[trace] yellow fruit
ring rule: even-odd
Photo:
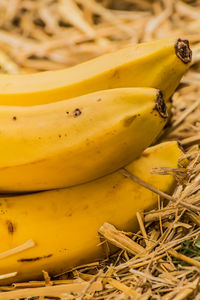
[[[150,145],[166,123],[166,106],[158,90],[147,88],[126,88],[120,89],[101,91],[64,101],[39,106],[27,107],[0,106],[0,137],[1,141],[0,154],[0,192],[35,191],[65,187],[86,182],[107,174],[127,164],[141,154],[144,149]]]
[[[33,74],[21,75],[0,75],[0,105],[28,106],[54,102],[75,97],[100,90],[124,87],[149,87],[156,88],[162,91],[166,100],[172,95],[181,78],[190,65],[191,57],[191,52],[188,41],[179,39],[175,41],[174,39],[166,39],[152,42],[139,44],[111,53],[102,56],[84,63],[75,66],[71,68],[55,71],[42,72]]]
[[[104,252],[98,236],[98,231],[104,222],[109,222],[121,230],[130,231],[134,231],[138,229],[136,214],[137,210],[150,209],[156,206],[157,200],[157,195],[148,190],[127,178],[119,171],[91,182],[69,188],[57,190],[12,197],[8,197],[0,198],[0,234],[1,238],[0,249],[0,257],[5,256],[4,252],[25,243],[28,240],[32,239],[36,246],[0,259],[0,274],[17,272],[17,276],[0,282],[2,284],[25,280],[32,280],[41,277],[42,270],[48,271],[50,275],[55,275],[77,265],[90,262],[104,257]],[[149,173],[151,169],[157,167],[177,167],[177,161],[182,154],[176,142],[166,142],[145,150],[141,157],[127,166],[128,170],[151,185],[165,192],[169,193],[172,189],[174,185],[174,180],[172,175],[153,175]]]

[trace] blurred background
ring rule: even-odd
[[[34,72],[40,70],[51,70],[71,66],[102,54],[116,50],[130,44],[173,36],[189,39],[192,45],[193,51],[193,64],[197,64],[200,59],[200,1],[198,0],[129,0],[0,0],[0,71],[4,73],[17,73]]]

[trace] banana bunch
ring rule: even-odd
[[[148,209],[156,205],[157,199],[156,195],[125,177],[119,169],[125,168],[143,180],[165,192],[170,192],[174,184],[173,176],[150,175],[150,170],[157,166],[176,167],[182,152],[175,142],[164,143],[147,149],[156,139],[167,122],[170,105],[169,99],[178,85],[181,78],[190,65],[191,53],[188,41],[169,39],[135,45],[97,58],[68,69],[27,75],[0,75],[0,193],[29,193],[21,195],[12,195],[0,197],[0,274],[16,272],[16,277],[0,281],[0,284],[40,278],[42,269],[48,271],[50,275],[55,275],[79,264],[102,258],[105,254],[99,245],[98,230],[104,222],[109,222],[124,230],[137,230],[136,215],[137,210]],[[32,240],[32,248],[23,248],[24,242]]]

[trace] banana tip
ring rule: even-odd
[[[166,118],[168,117],[167,108],[165,102],[163,98],[163,95],[161,91],[160,90],[157,94],[155,108],[158,112],[162,118]]]
[[[178,58],[185,64],[187,64],[191,62],[192,58],[192,50],[190,49],[189,42],[188,40],[183,40],[179,38],[176,42],[175,45],[175,51]]]

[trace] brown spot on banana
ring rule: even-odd
[[[17,261],[20,262],[32,262],[47,258],[49,258],[53,256],[53,254],[48,254],[50,255],[41,256],[41,257],[27,258],[18,259]]]
[[[130,126],[132,122],[136,119],[137,115],[132,115],[134,116],[130,116],[124,119],[124,126],[126,127]]]
[[[189,42],[188,40],[183,40],[179,38],[176,42],[174,48],[175,46],[175,52],[178,58],[185,64],[189,63],[190,61],[191,63],[192,55],[192,50],[190,49]]]
[[[161,117],[165,119],[168,117],[167,108],[167,107],[163,98],[163,95],[161,91],[159,91],[156,98],[154,110],[157,110]]]
[[[119,71],[118,69],[115,69],[112,75],[113,78],[118,78],[119,80],[120,76]]]
[[[8,231],[9,234],[13,234],[15,230],[16,229],[14,225],[11,221],[7,220],[6,223]]]
[[[76,108],[73,112],[73,116],[76,117],[80,116],[82,112],[81,111],[79,108]]]

